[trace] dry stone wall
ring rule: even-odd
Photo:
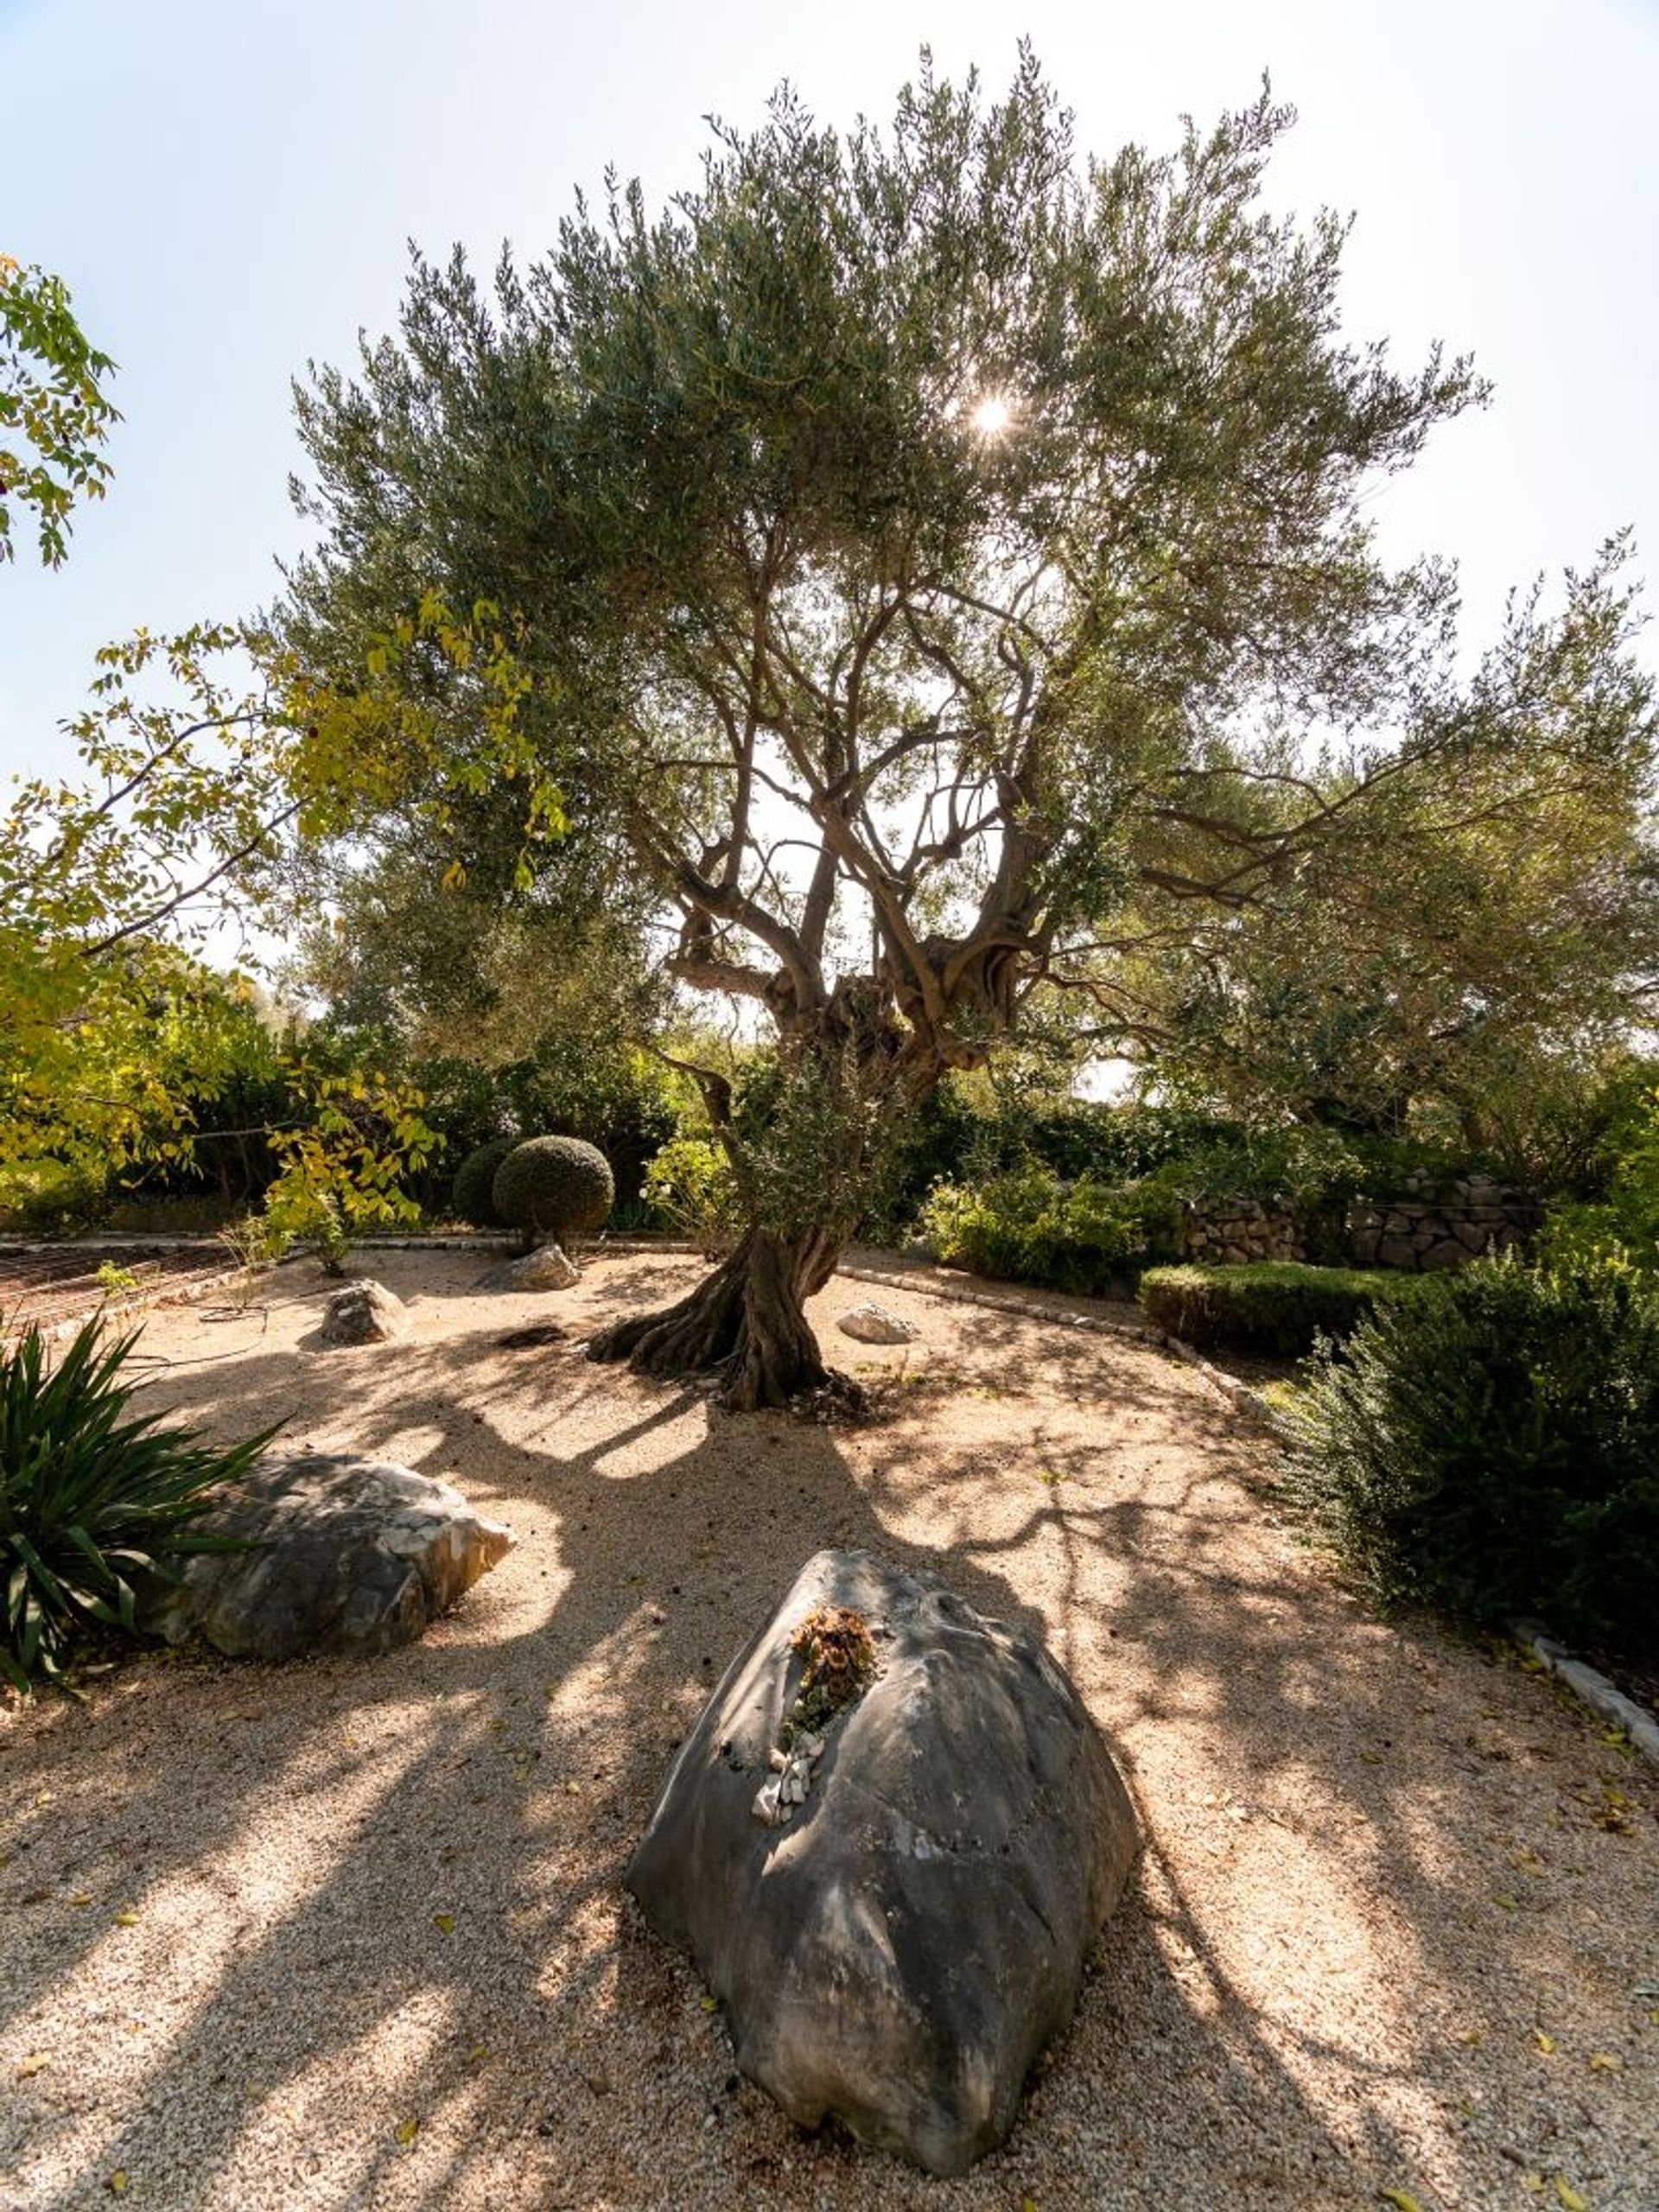
[[[1422,1179],[1408,1179],[1407,1191],[1398,1198],[1357,1205],[1349,1217],[1355,1264],[1414,1272],[1459,1268],[1473,1259],[1524,1243],[1539,1225],[1541,1209],[1523,1193],[1482,1175],[1460,1178],[1444,1192],[1429,1192]]]
[[[1475,1258],[1527,1243],[1542,1217],[1539,1205],[1519,1191],[1478,1174],[1461,1178],[1445,1190],[1432,1190],[1422,1177],[1409,1178],[1398,1198],[1356,1201],[1348,1216],[1350,1256],[1355,1266],[1421,1272],[1461,1267]],[[1238,1196],[1188,1202],[1184,1211],[1181,1234],[1182,1257],[1204,1265],[1306,1260],[1312,1255],[1301,1227],[1291,1211]]]
[[[1306,1244],[1295,1219],[1287,1212],[1239,1196],[1188,1203],[1183,1212],[1182,1250],[1185,1259],[1205,1264],[1235,1264],[1255,1262],[1301,1261],[1307,1256]]]

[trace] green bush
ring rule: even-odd
[[[1263,1262],[1239,1265],[1184,1265],[1154,1268],[1142,1276],[1139,1287],[1140,1302],[1154,1325],[1201,1350],[1224,1349],[1270,1357],[1298,1357],[1312,1351],[1316,1336],[1345,1338],[1374,1310],[1399,1300],[1419,1279],[1381,1271],[1319,1267],[1296,1262]]]
[[[598,1228],[607,1217],[614,1198],[614,1184],[608,1163],[596,1147],[578,1138],[550,1135],[534,1138],[515,1146],[498,1166],[493,1186],[493,1205],[503,1223],[532,1239],[538,1236],[561,1239]]]
[[[245,1208],[238,1202],[217,1192],[184,1195],[140,1196],[121,1199],[111,1208],[106,1224],[111,1232],[136,1236],[199,1236],[216,1233],[235,1222]]]
[[[524,1141],[517,1137],[504,1137],[489,1141],[469,1154],[462,1161],[454,1177],[449,1197],[449,1211],[456,1217],[482,1230],[502,1230],[509,1225],[497,1211],[493,1194],[496,1173],[505,1159]]]
[[[934,1185],[976,1185],[1038,1166],[1062,1182],[1090,1181],[1112,1189],[1136,1182],[1166,1163],[1238,1134],[1236,1126],[1184,1108],[1065,1097],[1008,1096],[983,1075],[953,1074],[924,1101],[889,1166],[886,1186],[867,1227],[875,1236],[900,1236],[915,1222]]]
[[[35,1326],[0,1351],[0,1672],[25,1690],[34,1675],[56,1675],[74,1629],[92,1622],[133,1629],[135,1576],[167,1573],[166,1555],[225,1548],[225,1542],[192,1531],[213,1488],[243,1475],[275,1430],[224,1451],[201,1446],[194,1431],[159,1427],[159,1415],[124,1418],[137,1386],[120,1375],[137,1334],[104,1343],[101,1320],[94,1317],[72,1338],[54,1370],[49,1370],[41,1335]]]
[[[15,1161],[0,1167],[0,1233],[43,1237],[73,1235],[100,1221],[108,1214],[109,1197],[107,1179],[84,1166],[73,1166],[51,1158]]]
[[[1549,1270],[1497,1261],[1423,1282],[1410,1300],[1378,1313],[1355,1332],[1343,1360],[1319,1359],[1294,1416],[1295,1484],[1344,1551],[1386,1598],[1430,1600],[1486,1622],[1535,1615],[1569,1638],[1611,1642],[1636,1657],[1659,1651],[1659,1291],[1618,1262],[1589,1259]]]
[[[1549,1207],[1536,1246],[1537,1257],[1544,1265],[1570,1268],[1603,1258],[1633,1267],[1650,1277],[1659,1278],[1659,1092],[1632,1082],[1621,1099],[1620,1110],[1604,1132],[1599,1189],[1589,1199],[1559,1198]]]
[[[696,1240],[707,1256],[713,1257],[731,1246],[741,1228],[740,1194],[731,1162],[723,1147],[713,1140],[680,1136],[663,1147],[651,1162],[645,1177],[643,1196],[658,1215]]]
[[[994,1126],[1004,1152],[1026,1154],[1068,1180],[1089,1179],[1116,1186],[1135,1182],[1165,1166],[1238,1136],[1237,1126],[1188,1108],[1155,1105],[1135,1101],[1067,1099],[1019,1108],[1005,1106]]]
[[[662,1145],[681,1132],[685,1116],[696,1104],[690,1081],[641,1051],[606,1049],[579,1039],[548,1039],[535,1059],[511,1065],[498,1071],[499,1109],[520,1132],[556,1134],[582,1138],[601,1150],[613,1173],[617,1202],[626,1209],[639,1200],[645,1166]]]
[[[1107,1294],[1149,1262],[1173,1249],[1177,1229],[1176,1206],[1166,1193],[1147,1184],[1117,1187],[1086,1177],[1071,1184],[1034,1163],[977,1185],[938,1184],[928,1197],[918,1222],[917,1242],[939,1261],[984,1274],[1089,1294]]]

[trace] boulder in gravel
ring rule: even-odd
[[[557,1243],[549,1242],[520,1258],[495,1265],[479,1279],[479,1287],[498,1292],[532,1292],[569,1288],[580,1280],[578,1269]]]
[[[1121,1895],[1139,1842],[1130,1800],[1093,1722],[1065,1675],[1033,1636],[979,1614],[933,1578],[900,1572],[866,1554],[823,1551],[809,1562],[779,1611],[731,1667],[678,1756],[626,1878],[657,1932],[688,1950],[727,2010],[741,2067],[805,2127],[834,2114],[862,2139],[942,2175],[959,2174],[1011,2128],[1029,2066],[1072,2014],[1086,1952]],[[785,1738],[804,1672],[791,1640],[810,1611],[849,1607],[868,1624],[879,1663],[855,1704]]]
[[[280,1662],[310,1654],[371,1656],[410,1642],[512,1548],[511,1530],[480,1516],[454,1487],[394,1464],[318,1454],[263,1461],[196,1523],[200,1533],[236,1539],[245,1548],[186,1555],[173,1561],[179,1585],[149,1584],[140,1605],[139,1625],[175,1644],[197,1633],[226,1655]]]
[[[844,1334],[862,1343],[888,1345],[916,1341],[919,1332],[910,1322],[873,1302],[855,1306],[838,1318],[836,1325]]]
[[[377,1281],[367,1280],[351,1282],[328,1297],[321,1329],[321,1342],[330,1346],[355,1345],[391,1340],[402,1334],[408,1323],[408,1309],[401,1300]]]

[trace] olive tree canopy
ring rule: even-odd
[[[1287,112],[1262,98],[1159,157],[1137,148],[1090,162],[1028,53],[1004,100],[919,73],[887,129],[826,130],[786,91],[753,134],[716,126],[700,181],[657,213],[613,177],[598,207],[578,202],[547,256],[479,283],[462,259],[414,263],[399,334],[366,346],[356,378],[322,369],[298,398],[320,542],[293,573],[280,621],[286,644],[327,682],[346,685],[426,594],[492,610],[524,674],[509,758],[493,758],[457,657],[403,653],[397,680],[442,741],[402,752],[397,734],[310,769],[360,793],[359,836],[397,810],[506,776],[559,803],[584,883],[647,891],[673,930],[666,963],[685,985],[752,1000],[777,1029],[784,1080],[772,1124],[731,1138],[752,1220],[738,1251],[680,1306],[616,1326],[594,1348],[663,1373],[718,1367],[732,1404],[774,1403],[824,1376],[801,1305],[825,1280],[858,1215],[885,1133],[949,1069],[981,1061],[1037,983],[1111,957],[1111,918],[1149,893],[1206,899],[1252,853],[1265,882],[1318,833],[1324,797],[1294,804],[1292,769],[1309,736],[1437,728],[1424,702],[1445,698],[1452,584],[1433,563],[1394,572],[1376,556],[1363,497],[1480,391],[1467,365],[1434,355],[1411,371],[1340,334],[1336,293],[1344,224],[1266,213],[1258,188]]]

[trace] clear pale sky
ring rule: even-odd
[[[1253,97],[1264,68],[1301,118],[1270,175],[1276,204],[1353,211],[1345,327],[1356,340],[1386,335],[1408,364],[1438,335],[1496,381],[1493,407],[1449,428],[1376,512],[1391,554],[1434,548],[1462,563],[1470,642],[1492,635],[1508,586],[1588,558],[1608,531],[1634,523],[1647,575],[1659,562],[1659,0],[1095,0],[996,8],[982,1],[837,0],[837,5],[533,4],[533,0],[290,0],[283,6],[163,0],[0,0],[0,250],[63,275],[86,332],[120,363],[111,496],[81,517],[65,569],[41,572],[21,527],[17,563],[0,572],[0,770],[67,765],[56,721],[80,704],[95,645],[132,629],[246,613],[273,593],[276,556],[301,543],[284,486],[297,461],[288,385],[309,357],[342,362],[396,315],[409,237],[437,253],[461,238],[488,265],[504,237],[528,255],[548,243],[578,183],[596,186],[608,161],[659,195],[693,178],[709,111],[748,124],[784,76],[830,121],[886,113],[925,41],[952,77],[974,62],[1000,91],[1028,34],[1090,150],[1173,143],[1183,111],[1204,121]]]

